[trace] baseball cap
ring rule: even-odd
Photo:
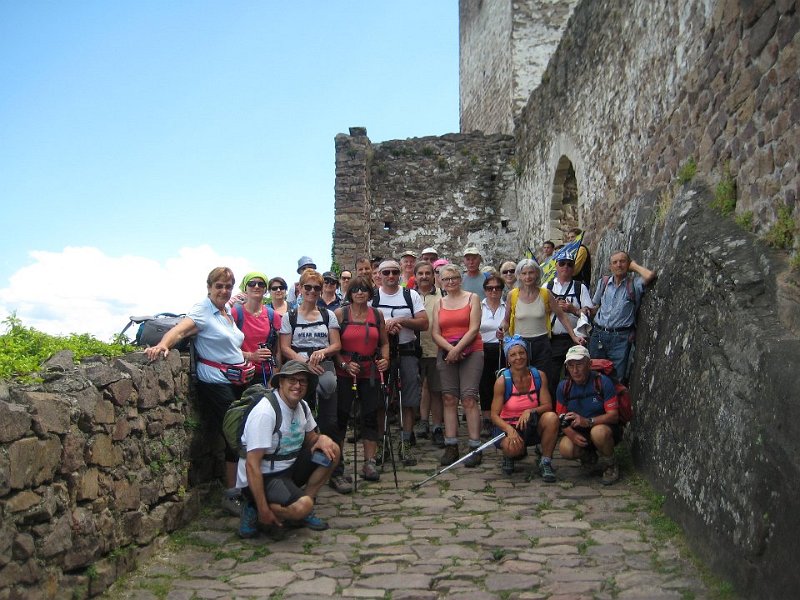
[[[410,256],[416,259],[417,258],[417,254],[411,250],[406,250],[400,255],[400,259],[406,256]]]
[[[327,271],[322,274],[323,280],[327,279],[335,281],[339,282],[337,277],[334,273],[330,271]]]
[[[471,255],[476,255],[481,256],[481,254],[477,247],[473,246],[469,246],[464,249],[463,254],[464,256]]]
[[[565,362],[582,360],[585,358],[591,359],[589,351],[586,347],[580,345],[576,345],[569,348],[566,355]]]
[[[434,254],[438,257],[439,253],[436,249],[431,247],[426,247],[428,248],[424,248],[421,252],[421,255],[430,254]]]

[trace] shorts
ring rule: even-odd
[[[437,359],[437,368],[441,377],[442,393],[463,399],[468,398],[479,400],[479,386],[483,368],[483,350],[473,352],[456,364],[449,364],[444,361],[440,353]]]
[[[436,365],[436,357],[424,357],[420,359],[420,364],[421,376],[423,381],[427,380],[429,392],[440,393],[442,390],[441,380],[439,372]]]
[[[616,447],[622,439],[623,435],[623,427],[618,423],[614,424],[606,425],[611,428],[614,444]],[[591,443],[590,432],[590,428],[575,428],[575,430],[586,438],[589,442],[587,448],[592,449],[596,447]]]
[[[536,414],[536,418],[531,418],[528,423],[525,431],[521,433],[524,443],[526,447],[534,446],[542,442],[539,434],[538,427],[539,417],[538,413],[532,413],[532,417]],[[492,437],[495,437],[504,431],[494,425],[492,433]],[[496,448],[500,449],[504,438],[495,442],[494,445]]]
[[[284,507],[289,506],[307,494],[300,488],[307,483],[312,472],[317,468],[322,468],[311,461],[311,452],[304,447],[291,467],[277,473],[263,474],[263,484],[266,498],[268,502],[278,504]],[[243,490],[250,501],[255,502],[252,493],[249,487]]]

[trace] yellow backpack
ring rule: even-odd
[[[508,335],[514,335],[515,327],[515,314],[519,293],[519,288],[514,288],[509,292],[508,299],[511,309]],[[550,292],[545,288],[540,288],[539,293],[544,304],[545,312],[545,317],[548,337],[551,337],[552,327],[550,299],[549,296]]]

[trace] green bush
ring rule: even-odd
[[[104,343],[88,334],[72,334],[68,336],[53,336],[22,325],[14,313],[2,322],[7,332],[0,336],[0,379],[8,379],[12,377],[24,377],[38,370],[42,362],[62,350],[71,350],[76,361],[89,356],[101,355],[110,357],[117,356],[135,349],[127,343],[127,338],[117,336],[113,343]]]
[[[712,207],[716,209],[726,216],[732,214],[735,210],[737,199],[737,195],[736,182],[727,168],[721,180],[716,186],[714,198],[712,202]]]
[[[735,217],[735,221],[737,225],[746,231],[750,232],[753,228],[753,211],[745,211]]]
[[[790,207],[784,204],[778,208],[778,216],[777,220],[767,233],[764,240],[771,246],[781,249],[787,249],[792,247],[794,240],[796,225],[792,216]]]
[[[695,177],[697,170],[697,165],[695,160],[693,157],[689,157],[689,159],[682,165],[677,174],[678,181],[681,185],[685,184],[689,182]]]

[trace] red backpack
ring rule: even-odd
[[[617,380],[612,374],[614,373],[614,364],[611,360],[605,359],[591,359],[591,370],[595,373],[594,382],[596,391],[602,399],[602,379],[599,374],[607,375],[614,384],[618,406],[619,425],[623,426],[632,420],[633,416],[632,402],[628,388]],[[564,389],[564,398],[568,400],[570,389],[572,385],[572,380],[568,377]]]

